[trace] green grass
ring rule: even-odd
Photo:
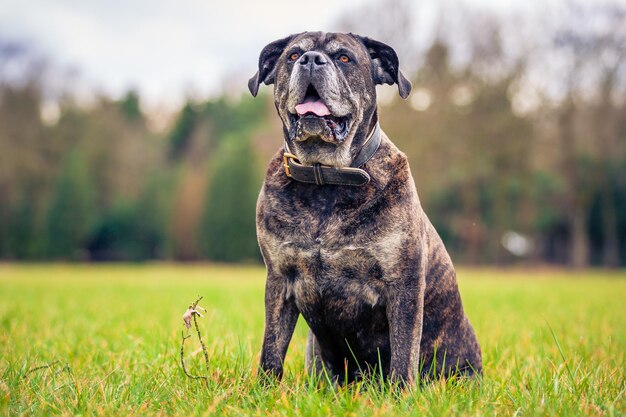
[[[483,348],[485,376],[481,381],[440,381],[404,392],[370,381],[333,389],[328,383],[311,381],[303,369],[306,325],[301,320],[288,351],[284,382],[265,388],[255,377],[263,329],[263,269],[253,267],[177,266],[168,265],[122,266],[8,265],[0,265],[0,411],[7,415],[89,414],[94,415],[152,414],[157,415],[345,415],[358,416],[395,415],[622,415],[626,413],[624,370],[626,366],[626,272],[581,272],[525,270],[460,270],[459,278],[464,304]],[[199,322],[210,353],[210,371],[206,373],[197,341],[187,345],[187,362],[191,372],[209,374],[209,387],[185,377],[179,363],[182,317],[187,305],[199,295],[205,296],[201,304],[209,311]],[[28,372],[35,367],[53,363],[51,367]]]

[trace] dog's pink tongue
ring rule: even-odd
[[[311,98],[307,98],[304,102],[295,106],[296,112],[301,116],[307,113],[313,113],[319,117],[327,116],[331,114],[328,108],[321,99]]]

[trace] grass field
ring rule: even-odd
[[[0,265],[0,411],[6,415],[38,415],[61,414],[118,415],[141,414],[164,415],[309,415],[392,416],[415,415],[624,415],[626,411],[624,371],[626,367],[626,272],[580,272],[524,270],[460,270],[459,278],[464,304],[482,345],[485,374],[482,382],[440,381],[402,392],[370,381],[337,388],[323,382],[312,383],[303,370],[306,324],[300,321],[287,356],[284,382],[266,388],[257,382],[256,369],[263,329],[263,269],[256,267],[231,267],[152,265],[113,266],[17,265]],[[197,340],[187,344],[187,364],[191,372],[209,375],[208,387],[183,375],[179,361],[182,325],[181,317],[188,305],[200,294],[208,314],[198,321],[209,351],[211,368],[206,372]]]

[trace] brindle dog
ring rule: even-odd
[[[272,158],[257,204],[257,231],[259,244],[267,269],[265,300],[265,330],[259,370],[266,375],[282,376],[284,360],[299,313],[310,327],[306,363],[310,373],[326,369],[339,382],[351,381],[372,370],[405,383],[412,383],[417,376],[461,374],[472,375],[482,373],[481,351],[473,329],[464,313],[452,262],[440,238],[421,207],[406,156],[382,133],[381,145],[363,167],[372,179],[364,186],[320,185],[298,182],[285,175],[282,149]],[[401,72],[395,50],[383,43],[353,34],[306,32],[272,42],[260,53],[258,73],[249,81],[250,92],[256,96],[260,83],[275,84],[274,99],[289,149],[303,165],[321,164],[334,167],[348,167],[370,133],[377,127],[376,84],[397,84],[401,98],[409,96],[411,85]]]

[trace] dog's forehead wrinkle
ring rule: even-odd
[[[319,47],[324,47],[322,46],[326,43],[327,33],[325,32],[320,32],[320,33],[318,37],[318,41],[317,43]]]
[[[336,40],[330,40],[326,45],[325,50],[330,54],[334,54],[341,50],[342,49],[344,49],[344,46]]]
[[[293,44],[292,43],[291,48],[298,48],[305,51],[312,49],[313,49],[314,45],[314,42],[312,38],[308,37],[302,37],[304,38],[299,38],[295,40]]]
[[[359,42],[348,35],[343,33],[325,32],[306,32],[296,37],[295,37],[287,49],[298,48],[304,51],[317,50],[332,55],[343,49],[347,49],[353,52],[359,56],[368,54]]]

